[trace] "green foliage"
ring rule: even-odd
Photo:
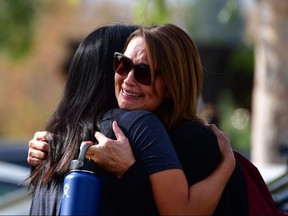
[[[135,4],[132,11],[133,11],[133,17],[136,22],[137,23],[142,25],[163,24],[169,22],[170,18],[171,11],[168,6],[168,4],[164,1],[166,0],[137,0],[139,1],[135,1]]]
[[[30,48],[32,43],[33,33],[33,20],[35,13],[35,0],[0,0],[0,52],[1,52],[15,59],[19,58],[28,52]]]
[[[198,0],[194,0],[186,6],[185,10],[186,18],[186,26],[188,30],[192,33],[194,40],[199,41],[203,43],[215,45],[216,44],[227,44],[228,42],[232,44],[238,43],[242,40],[243,24],[244,20],[240,13],[238,0],[218,0],[208,1]]]
[[[232,71],[230,72],[237,71],[241,71],[245,73],[249,73],[250,74],[254,72],[254,52],[252,47],[240,46],[242,47],[239,47],[233,52],[228,65],[228,70]]]

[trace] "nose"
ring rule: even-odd
[[[124,83],[128,85],[135,85],[136,81],[134,74],[134,69],[132,68],[129,72],[124,80]]]

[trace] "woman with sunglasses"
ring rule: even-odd
[[[104,114],[107,110],[116,107],[113,89],[112,50],[122,50],[120,41],[128,37],[127,32],[134,28],[132,27],[126,29],[122,26],[114,27],[104,27],[97,30],[87,37],[81,44],[75,54],[69,73],[63,98],[47,126],[46,129],[52,133],[52,139],[47,146],[47,136],[40,133],[30,142],[30,146],[44,143],[49,149],[46,160],[31,173],[31,184],[34,196],[30,214],[44,214],[53,215],[59,212],[59,203],[62,193],[63,179],[69,168],[70,161],[78,156],[80,142],[84,140],[93,140],[94,131],[99,130],[106,135],[111,135],[111,123],[114,119],[124,124],[122,129],[126,131],[134,151],[135,160],[128,143],[125,152],[131,152],[127,160],[124,156],[120,162],[127,161],[125,173],[112,171],[115,176],[108,173],[103,170],[97,170],[103,184],[100,209],[100,214],[118,214],[122,212],[135,214],[157,214],[149,180],[152,186],[160,191],[166,192],[170,191],[169,196],[180,198],[173,205],[177,206],[176,210],[165,197],[154,197],[160,214],[173,214],[178,212],[179,201],[182,202],[181,207],[185,207],[185,212],[203,214],[213,212],[226,183],[234,167],[234,159],[227,145],[227,140],[224,140],[223,156],[224,159],[210,177],[199,183],[189,189],[183,172],[175,154],[174,149],[164,129],[157,118],[152,113],[145,111],[126,111],[115,109]],[[136,206],[127,205],[132,199],[136,200]],[[178,180],[172,183],[167,177]],[[133,128],[123,127],[133,123]],[[113,128],[117,131],[117,124],[113,123]],[[29,151],[29,156],[33,156],[33,150]],[[213,187],[215,182],[219,183],[217,188]],[[122,196],[128,200],[116,199]],[[202,193],[203,188],[210,193]],[[122,190],[123,194],[114,193]],[[160,162],[161,167],[154,166]],[[127,206],[126,210],[119,204]],[[123,147],[127,141],[123,140]],[[140,202],[144,197],[144,203]],[[156,183],[151,178],[156,179]]]
[[[204,127],[205,122],[201,117],[196,115],[197,104],[197,100],[200,95],[203,77],[200,59],[196,46],[188,35],[181,29],[173,25],[169,25],[158,26],[147,28],[144,27],[134,32],[129,38],[123,54],[115,52],[114,57],[115,83],[115,92],[119,108],[127,110],[148,110],[157,113],[160,118],[170,133],[172,140],[190,186],[207,177],[215,168],[219,161],[219,153],[217,149],[217,140],[211,136],[211,132]],[[224,192],[217,208],[214,214],[245,215],[248,213],[244,177],[239,166],[237,166]],[[108,139],[99,132],[96,132],[96,138],[99,144],[90,148],[87,153],[87,156],[106,169],[115,169],[110,159],[101,157],[101,153],[105,154],[104,147],[108,144],[113,147],[113,141]],[[175,209],[175,214],[190,213],[180,211],[186,208],[181,205],[174,205],[180,197],[170,197],[170,192],[164,193],[152,184],[155,180],[155,185],[161,184],[152,174],[150,178],[152,185],[154,197],[164,200],[170,201]],[[168,214],[169,210],[165,211],[167,205],[157,207]],[[120,118],[117,123],[122,127],[123,122]],[[172,182],[177,180],[170,177],[167,176]],[[183,208],[177,212],[176,207]],[[120,140],[124,138],[120,135],[118,135]],[[166,172],[161,173],[164,177]],[[128,133],[127,138],[131,139]]]

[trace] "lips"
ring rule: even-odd
[[[131,97],[138,98],[142,97],[142,94],[138,94],[133,92],[132,94],[132,92],[128,92],[127,90],[122,89],[122,95],[125,96]]]

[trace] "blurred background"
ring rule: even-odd
[[[81,40],[97,27],[116,23],[148,25],[153,24],[173,23],[184,29],[195,41],[198,46],[203,65],[205,78],[201,101],[199,105],[200,111],[205,113],[210,121],[229,134],[233,148],[246,156],[258,167],[268,185],[279,208],[288,211],[287,143],[288,139],[288,0],[282,0],[120,0],[42,0],[0,0],[0,171],[0,214],[27,214],[30,199],[25,190],[24,178],[29,172],[29,167],[26,162],[28,142],[37,130],[44,130],[46,123],[61,98],[69,63],[74,52]]]

